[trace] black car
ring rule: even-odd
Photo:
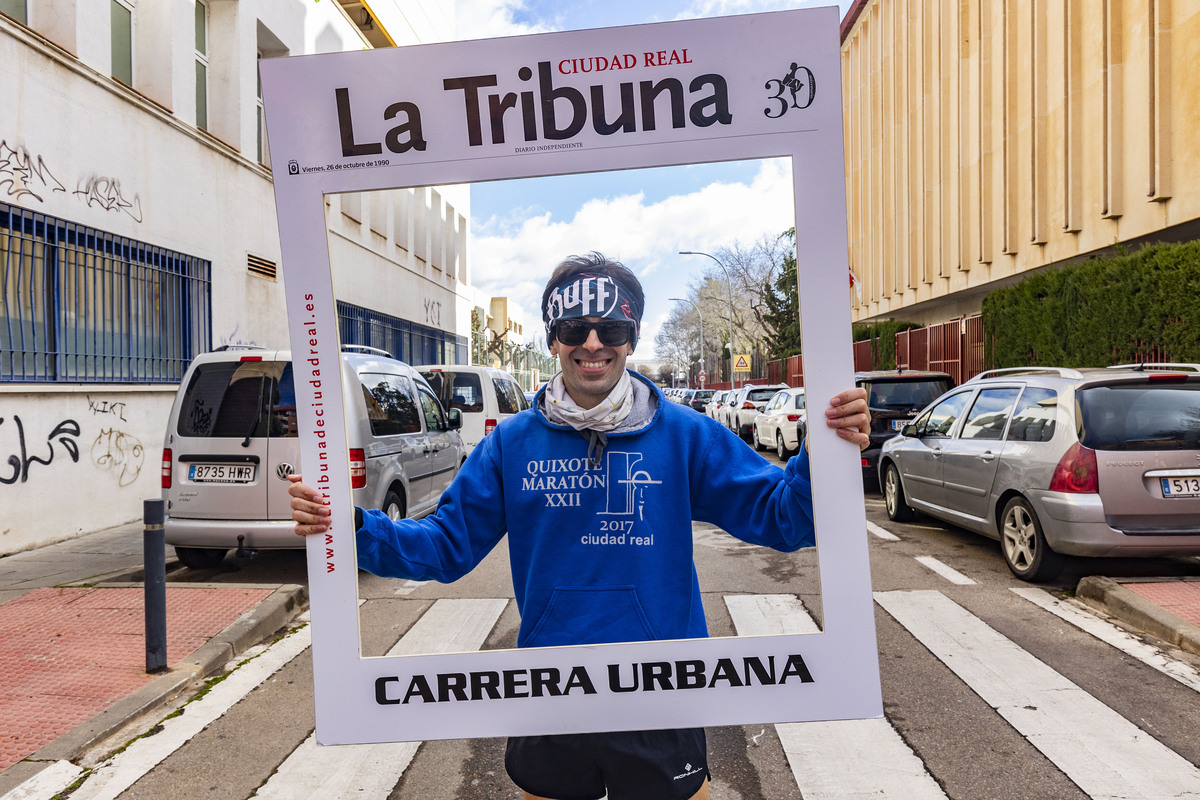
[[[692,408],[702,413],[706,413],[706,407],[714,395],[714,390],[702,389],[698,389],[693,391],[687,402]]]
[[[954,387],[954,380],[948,373],[914,370],[880,370],[855,373],[855,385],[867,389],[871,418],[870,445],[861,454],[864,479],[869,485],[876,482],[876,469],[882,445],[909,424],[923,408]]]

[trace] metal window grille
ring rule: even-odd
[[[0,205],[0,381],[43,382],[169,383],[180,381],[188,364],[211,340],[211,262],[2,203]]]
[[[338,301],[339,330],[342,344],[357,344],[386,350],[396,358],[410,364],[468,364],[467,338],[344,302]]]

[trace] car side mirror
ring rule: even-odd
[[[918,437],[918,430],[916,424],[911,423],[904,426],[901,432],[902,435],[906,437],[914,438]]]
[[[447,409],[447,430],[456,430],[461,429],[463,423],[461,410],[456,408]]]

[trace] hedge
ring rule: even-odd
[[[1155,244],[1130,254],[1120,254],[1034,275],[1013,286],[991,292],[982,303],[986,364],[996,368],[1019,366],[1100,366],[1144,360],[1146,352],[1156,347],[1160,359],[1181,362],[1200,362],[1200,240],[1181,244]]]

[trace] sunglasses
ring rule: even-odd
[[[595,322],[577,319],[559,320],[554,326],[555,338],[564,345],[573,347],[584,344],[594,329],[601,344],[608,347],[617,347],[627,344],[632,337],[634,326],[630,323],[617,320],[602,320]]]

